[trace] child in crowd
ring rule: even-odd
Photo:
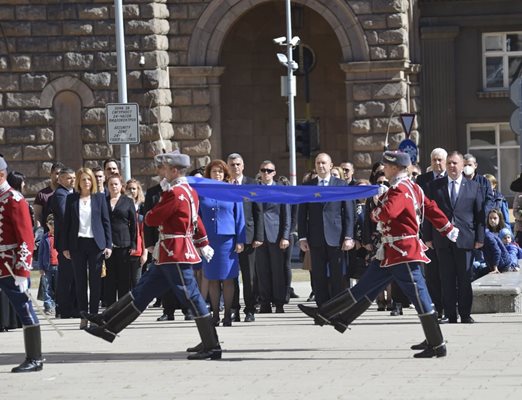
[[[55,293],[58,262],[58,253],[54,246],[54,218],[53,214],[49,214],[46,221],[49,231],[44,234],[41,240],[38,253],[38,269],[40,270],[42,286],[44,306],[44,310],[45,314],[50,315],[54,313],[55,307]]]
[[[522,259],[522,250],[516,242],[513,242],[513,238],[512,234],[510,230],[504,227],[499,233],[499,237],[502,241],[507,250],[510,255],[511,259],[512,268],[517,271],[520,269],[518,261]]]

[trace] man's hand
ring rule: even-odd
[[[353,239],[345,239],[343,242],[341,250],[343,251],[347,251],[351,250],[354,247],[355,243]]]
[[[70,252],[69,250],[64,250],[62,253],[65,258],[70,260],[71,259]]]
[[[20,293],[25,293],[28,289],[28,278],[19,276],[16,276],[14,277],[15,281],[15,285],[18,286]]]
[[[262,245],[264,243],[260,241],[253,241],[252,244],[252,248],[256,248]]]
[[[289,246],[289,242],[290,244],[289,240],[285,239],[281,239],[279,245],[280,249],[284,250],[288,248]]]
[[[425,245],[431,249],[434,249],[433,244],[433,242],[432,241],[428,241],[424,243],[427,244]]]
[[[105,248],[103,252],[104,253],[105,259],[111,258],[110,257],[112,253],[112,249],[106,248]]]
[[[475,242],[474,247],[474,249],[478,249],[482,248],[484,244],[479,242]]]
[[[240,243],[236,244],[235,248],[235,252],[238,254],[242,252],[243,252],[244,248],[244,244]]]

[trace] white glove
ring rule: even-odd
[[[208,262],[210,262],[214,254],[214,249],[208,245],[205,246],[199,249],[200,250],[200,254],[204,257],[208,264]]]
[[[22,293],[25,293],[28,289],[28,278],[19,276],[15,276],[15,285],[19,287],[19,291]]]
[[[459,234],[459,230],[457,227],[453,227],[453,229],[448,233],[446,237],[451,241],[454,242],[456,242]]]
[[[378,196],[380,196],[387,192],[389,189],[389,187],[383,184],[379,184],[378,192]]]

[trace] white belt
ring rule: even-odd
[[[392,248],[399,252],[403,257],[407,255],[407,252],[401,249],[397,246],[394,243],[394,242],[406,239],[413,238],[418,238],[418,236],[416,235],[408,235],[404,236],[381,236],[381,241],[382,245],[379,248],[377,252],[377,258],[381,260],[384,259],[384,249],[383,244],[387,244]],[[378,258],[381,257],[383,258]]]
[[[409,235],[405,236],[381,236],[381,242],[390,244],[396,241],[412,238],[417,238],[417,235]]]
[[[10,244],[6,245],[0,245],[0,252],[4,252],[9,250],[16,249],[18,245],[16,244]]]
[[[168,234],[160,233],[159,235],[159,239],[162,240],[168,239],[183,238],[189,238],[193,236],[189,234],[182,235],[184,234]]]

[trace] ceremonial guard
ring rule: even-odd
[[[188,184],[185,175],[190,163],[190,157],[176,151],[155,156],[155,162],[165,168],[165,177],[161,182],[162,193],[159,202],[145,215],[145,225],[159,228],[159,238],[154,250],[153,257],[155,261],[134,289],[108,308],[101,315],[83,313],[82,317],[87,319],[93,324],[85,330],[89,333],[110,342],[114,340],[117,334],[136,319],[156,296],[162,295],[170,288],[186,293],[187,303],[193,308],[196,323],[202,343],[186,350],[193,353],[187,359],[221,359],[221,349],[216,330],[196,283],[191,265],[201,262],[200,254],[208,261],[213,257],[213,250],[208,244],[205,228],[198,215],[199,201],[196,191]]]
[[[434,202],[424,196],[422,189],[408,178],[406,169],[410,164],[410,158],[405,152],[387,151],[383,154],[384,172],[390,183],[391,188],[374,199],[376,205],[371,214],[371,218],[378,224],[377,228],[381,233],[381,244],[377,252],[378,261],[370,263],[367,271],[353,288],[344,291],[318,308],[298,305],[303,312],[314,319],[318,325],[331,324],[341,333],[345,331],[350,323],[367,310],[378,293],[393,280],[395,281],[416,308],[427,340],[411,348],[423,351],[413,356],[419,358],[442,357],[446,355],[446,347],[430,297],[419,264],[431,262],[425,254],[427,248],[418,235],[424,215],[442,235],[455,242],[458,235],[458,229],[454,227]]]
[[[34,244],[31,219],[28,204],[21,193],[11,188],[7,182],[7,164],[2,156],[0,159],[0,287],[5,293],[15,309],[23,325],[26,360],[20,365],[12,369],[12,372],[30,372],[43,370],[43,360],[41,352],[41,337],[39,321],[34,311],[32,303],[27,294]]]

